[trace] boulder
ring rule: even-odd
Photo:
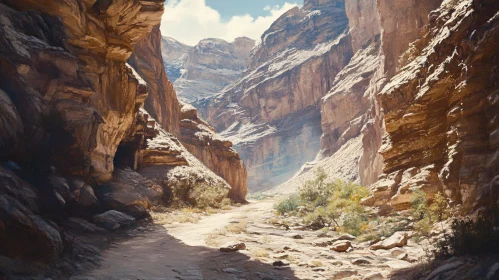
[[[64,226],[70,229],[78,232],[91,233],[104,233],[107,231],[106,230],[94,224],[82,219],[78,218],[71,218],[64,222]]]
[[[337,241],[334,243],[330,249],[337,252],[344,252],[348,251],[351,247],[351,242],[347,240],[345,241]]]
[[[108,210],[117,210],[139,219],[147,217],[147,209],[153,206],[161,203],[164,193],[162,187],[152,181],[147,179],[138,173],[129,168],[119,169],[115,171],[113,179],[105,184],[96,188],[96,193],[102,206]]]
[[[94,216],[94,223],[108,230],[112,230],[113,231],[123,227],[127,227],[133,225],[135,222],[135,218],[121,212],[115,210],[111,210],[102,214]]]
[[[408,241],[409,237],[407,232],[397,232],[388,238],[375,244],[370,247],[373,250],[377,250],[381,249],[388,250],[392,249],[396,247],[401,247],[406,246]]]
[[[11,196],[3,193],[0,197],[0,255],[6,256],[13,259],[22,259],[50,263],[54,263],[62,252],[63,248],[63,243],[59,231],[46,221],[28,209],[18,200]]]
[[[88,185],[84,185],[80,190],[80,193],[77,204],[81,207],[84,208],[89,208],[96,207],[99,203],[99,201],[96,196],[92,187]]]

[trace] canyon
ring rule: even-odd
[[[179,97],[183,102],[188,103],[196,107],[203,99],[212,97],[220,92],[239,78],[248,63],[250,53],[255,44],[255,41],[246,37],[237,38],[231,43],[218,39],[211,38],[202,40],[195,46],[188,46],[170,37],[163,37],[161,49],[164,62],[168,77],[173,84]]]
[[[499,107],[499,2],[492,0],[309,0],[281,15],[257,41],[242,36],[231,43],[210,37],[191,47],[160,33],[165,0],[56,0],[50,1],[2,0],[0,10],[0,279],[129,279],[169,277],[179,279],[306,279],[311,275],[318,279],[408,279],[404,273],[419,264],[446,234],[443,229],[431,230],[430,237],[416,241],[416,216],[411,212],[416,194],[423,193],[431,204],[440,195],[462,215],[482,213],[498,204]],[[322,170],[330,181],[338,179],[366,186],[368,194],[357,202],[375,219],[387,219],[383,225],[397,230],[382,239],[364,240],[358,236],[342,235],[334,224],[317,228],[289,215],[277,215],[274,208],[284,195],[295,194]],[[499,261],[494,257],[488,260],[457,258],[421,268],[427,272],[424,279],[496,279],[499,275]],[[226,254],[220,251],[225,244],[245,243],[248,249]],[[247,204],[247,191],[271,198]],[[311,209],[297,209],[301,216]]]

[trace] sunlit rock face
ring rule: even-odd
[[[16,136],[19,149],[11,152],[18,161],[40,162],[42,166],[54,165],[67,174],[90,177],[99,183],[111,178],[113,167],[113,158],[119,144],[133,120],[147,93],[146,87],[126,64],[137,41],[159,23],[163,10],[163,1],[129,1],[125,3],[118,1],[52,1],[8,0],[1,3],[0,10],[2,16],[0,56],[1,89],[11,101],[8,112],[16,121],[9,122],[13,132],[22,132],[8,137],[5,145],[9,146],[9,140]]]
[[[198,117],[196,109],[189,105],[181,104],[178,100],[173,86],[166,76],[161,53],[161,43],[162,39],[158,25],[153,31],[138,43],[131,58],[130,63],[147,83],[149,88],[149,94],[145,102],[145,108],[164,130],[180,141],[182,148],[191,153],[208,168],[220,177],[219,181],[226,181],[232,187],[229,196],[235,201],[244,201],[247,193],[247,180],[246,169],[239,155],[232,147],[232,143],[219,137],[212,127]],[[181,166],[187,164],[184,159],[177,162],[175,153],[172,157],[166,157],[167,160],[162,162],[167,166],[177,164]],[[145,151],[143,164],[147,164],[150,159],[154,159],[158,152],[154,150],[150,153]]]
[[[429,23],[419,40],[415,41],[401,59],[400,69],[382,90],[378,97],[384,111],[386,128],[381,153],[385,161],[384,176],[376,187],[375,197],[377,204],[389,204],[396,209],[403,209],[408,206],[413,188],[420,188],[429,193],[443,192],[455,202],[462,203],[469,210],[483,205],[497,194],[497,140],[498,122],[497,118],[499,94],[498,71],[499,52],[497,48],[499,37],[499,3],[495,1],[468,1],[444,1],[439,8],[428,15]]]
[[[220,39],[206,39],[202,40],[194,47],[188,46],[181,43],[170,37],[165,37],[162,41],[162,52],[168,77],[173,82],[180,99],[185,102],[193,105],[197,108],[197,103],[204,98],[207,98],[219,93],[227,86],[231,84],[239,78],[244,70],[248,62],[250,53],[255,44],[254,40],[245,37],[237,38],[231,43],[225,41]]]
[[[152,32],[140,40],[137,44],[129,62],[144,80],[148,86],[148,95],[145,101],[144,107],[151,116],[158,121],[163,128],[175,135],[180,134],[180,105],[176,93],[172,84],[167,78],[161,55],[161,34],[158,24],[152,31]]]
[[[394,1],[358,0],[345,1],[352,48],[355,54],[349,62],[336,77],[330,90],[321,101],[321,122],[323,134],[321,138],[321,151],[313,162],[307,163],[295,177],[279,186],[276,191],[285,192],[289,189],[295,190],[307,180],[312,179],[316,170],[322,167],[332,178],[339,178],[367,185],[375,183],[383,172],[383,157],[379,152],[384,131],[383,113],[377,97],[386,83],[396,72],[398,65],[398,57],[408,49],[410,43],[420,37],[422,28],[428,23],[428,14],[439,5],[441,1],[415,1],[391,3]]]
[[[242,77],[219,95],[198,104],[203,117],[234,144],[236,149],[241,155],[248,169],[249,185],[253,190],[268,188],[284,181],[293,175],[306,161],[313,160],[320,148],[320,137],[321,133],[319,101],[330,89],[336,76],[351,59],[353,52],[348,33],[348,20],[346,14],[344,1],[305,1],[303,8],[295,8],[282,15],[262,36],[260,42],[253,51],[247,68]]]

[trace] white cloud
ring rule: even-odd
[[[162,19],[161,30],[163,35],[172,37],[179,41],[189,45],[195,45],[201,40],[207,38],[220,38],[230,42],[238,37],[245,36],[254,39],[258,39],[270,26],[278,17],[295,6],[299,5],[286,2],[281,6],[276,6],[272,7],[268,6],[261,9],[268,12],[268,16],[260,16],[255,18],[248,14],[233,16],[229,21],[223,21],[219,12],[206,5],[205,0],[170,0],[165,6],[165,13]]]

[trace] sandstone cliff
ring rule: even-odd
[[[321,101],[321,119],[322,125],[321,150],[316,159],[302,167],[301,172],[287,182],[278,187],[276,191],[285,193],[287,188],[294,190],[313,177],[316,169],[323,168],[333,177],[357,182],[366,185],[372,185],[383,172],[383,158],[379,151],[384,131],[383,112],[377,98],[383,87],[396,72],[398,68],[398,59],[409,47],[411,42],[419,38],[422,29],[428,22],[428,14],[439,5],[441,1],[412,1],[392,3],[392,1],[362,1],[352,0],[345,3],[349,24],[352,48],[356,53],[349,63],[336,77],[331,89]]]
[[[161,36],[157,27],[163,14],[164,0],[96,1],[71,0],[57,1],[6,0],[0,3],[0,266],[2,274],[7,271],[21,272],[33,262],[56,263],[67,250],[82,250],[92,254],[92,249],[74,243],[74,232],[100,232],[121,228],[149,215],[146,209],[156,205],[177,202],[190,205],[214,206],[228,195],[242,202],[246,194],[246,175],[244,166],[229,142],[219,140],[206,124],[190,111],[186,114],[165,74],[160,49]],[[178,137],[187,143],[195,143],[191,150],[203,160],[205,165],[185,148]],[[181,124],[191,120],[196,123],[195,127]],[[141,108],[144,104],[154,118]],[[211,167],[224,178],[211,171],[205,164]]]
[[[219,93],[227,86],[231,84],[238,79],[248,63],[250,53],[255,44],[254,40],[244,37],[234,39],[234,42],[230,43],[220,39],[206,39],[202,40],[194,47],[184,45],[172,38],[164,38],[162,42],[162,52],[169,79],[174,83],[176,89],[180,99],[197,107],[196,102]]]
[[[294,8],[283,15],[262,35],[260,44],[253,50],[248,67],[241,78],[219,95],[203,102],[199,105],[202,116],[220,132],[235,144],[248,169],[250,188],[257,190],[274,186],[286,180],[299,169],[302,164],[314,158],[320,147],[319,139],[321,134],[319,106],[319,101],[331,87],[336,76],[350,60],[353,54],[344,1],[328,0],[330,1],[306,1],[302,9]]]
[[[376,187],[375,198],[377,204],[389,204],[397,210],[407,207],[414,189],[419,188],[429,193],[442,192],[456,203],[463,204],[468,211],[483,205],[496,195],[496,178],[498,165],[496,136],[498,126],[496,117],[498,96],[497,67],[499,56],[497,48],[499,20],[498,16],[499,8],[497,1],[444,1],[439,8],[429,15],[429,23],[422,38],[414,42],[402,57],[400,70],[381,91],[378,98],[385,113],[386,131],[381,152],[385,162],[384,175]]]
[[[207,123],[198,118],[196,110],[190,106],[179,103],[174,89],[166,74],[161,56],[162,49],[161,44],[162,38],[158,26],[138,43],[129,63],[135,68],[149,86],[149,94],[145,102],[145,108],[164,130],[170,133],[179,140],[185,148],[211,170],[224,179],[232,188],[229,196],[234,200],[243,202],[247,193],[247,178],[245,166],[237,152],[233,149],[231,141],[221,140]],[[204,64],[209,65],[212,60],[207,56]],[[201,64],[200,56],[196,61]],[[221,65],[216,63],[215,68]],[[191,56],[197,53],[193,52]]]

